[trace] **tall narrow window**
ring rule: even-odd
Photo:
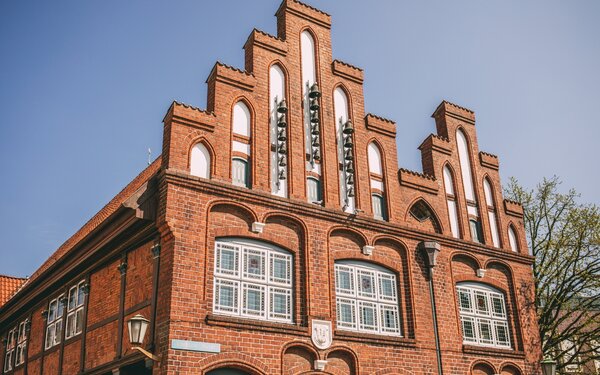
[[[463,340],[465,344],[469,344],[502,348],[510,348],[511,345],[506,306],[504,295],[499,291],[484,284],[468,282],[457,284],[457,295],[462,326]]]
[[[287,105],[285,104],[286,86],[286,78],[281,67],[277,65],[271,65],[269,72],[269,86],[270,134],[270,145],[271,149],[270,154],[271,161],[270,166],[271,194],[287,198],[288,187],[286,182],[288,177],[288,159],[286,154],[279,154],[278,145],[289,145],[288,139],[288,135],[289,124],[287,124]],[[286,120],[284,127],[280,122],[280,119]],[[277,126],[279,121],[281,126]]]
[[[18,329],[17,342],[15,360],[15,366],[19,366],[25,362],[25,355],[27,344],[27,332],[29,321],[25,320],[20,323]]]
[[[84,302],[85,298],[85,281],[81,281],[80,283],[70,288],[68,295],[67,313],[65,335],[66,339],[70,338],[81,333],[83,325]]]
[[[468,214],[470,222],[475,221],[475,225],[471,224],[471,237],[474,242],[484,243],[482,231],[473,231],[475,226],[480,228],[481,224],[475,191],[470,155],[469,146],[466,136],[462,130],[458,129],[456,132],[456,136],[461,173]]]
[[[248,168],[248,164],[246,160],[239,158],[234,158],[232,164],[232,183],[237,186],[249,187]]]
[[[372,209],[375,218],[382,220],[387,220],[387,211],[385,203],[385,183],[384,185],[385,177],[383,171],[381,152],[379,148],[372,141],[368,146],[367,150],[370,179],[370,184],[372,200]]]
[[[203,144],[199,143],[193,147],[191,152],[190,169],[190,174],[194,176],[205,178],[210,178],[211,164],[211,158],[210,154],[207,149]]]
[[[303,102],[304,139],[306,158],[306,171],[311,177],[306,181],[308,190],[309,183],[314,187],[314,183],[309,179],[314,178],[319,179],[318,188],[322,189],[322,184],[320,180],[322,179],[321,148],[321,141],[320,104],[319,102],[321,94],[317,84],[316,45],[315,39],[309,31],[306,30],[301,33],[300,38],[301,66]],[[306,197],[309,201],[314,202],[311,197]],[[319,195],[323,195],[320,191]]]
[[[13,364],[15,351],[17,331],[17,328],[14,328],[9,331],[7,338],[5,349],[4,372],[7,372],[13,370]]]
[[[344,90],[339,86],[334,92],[335,126],[336,132],[338,163],[340,190],[340,203],[343,210],[347,212],[354,212],[355,208],[355,192],[354,185],[355,177],[354,172],[350,172],[347,167],[347,163],[353,161],[354,157],[354,147],[352,135],[353,129],[352,122],[348,123],[349,119],[349,100]]]
[[[451,232],[454,238],[460,238],[460,233],[458,215],[454,185],[454,180],[452,174],[447,164],[443,169],[443,177],[449,217]]]
[[[509,243],[512,251],[514,252],[518,252],[519,250],[518,242],[516,234],[514,229],[512,225],[510,225],[508,229],[508,233]]]
[[[62,295],[50,301],[48,309],[46,333],[45,349],[48,349],[60,343],[62,339],[62,327],[64,307],[64,295]]]
[[[232,145],[232,159],[231,163],[232,169],[232,184],[239,186],[250,187],[250,180],[249,165],[248,161],[251,155],[250,139],[251,137],[251,114],[249,108],[241,100],[233,106],[232,127],[233,138]]]
[[[474,242],[483,243],[483,235],[482,230],[481,223],[479,220],[471,219],[469,220],[471,236]]]
[[[293,259],[291,254],[272,245],[255,241],[230,239],[216,241],[215,248],[214,303],[214,312],[219,314],[232,315],[255,319],[292,323],[293,299]]]
[[[484,191],[487,208],[490,228],[492,236],[493,245],[498,248],[500,247],[500,241],[497,221],[496,218],[496,212],[495,203],[494,199],[493,192],[490,181],[486,177],[484,180]]]
[[[391,272],[381,267],[364,262],[352,261],[337,261],[335,265],[335,276],[337,323],[338,329],[370,333],[401,336],[400,315],[398,305],[399,300],[396,276]]]

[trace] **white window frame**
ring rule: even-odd
[[[17,331],[17,327],[15,327],[9,331],[7,335],[7,339],[5,351],[4,365],[3,372],[10,372],[13,368],[13,361],[16,347],[15,343]]]
[[[275,246],[257,241],[233,238],[215,240],[215,254],[213,310],[215,314],[235,316],[253,319],[289,323],[293,323],[294,299],[293,289],[294,267],[292,254]],[[225,291],[231,294],[231,304],[220,304],[220,299]],[[259,302],[259,308],[253,308],[249,301]],[[277,310],[280,306],[284,307],[283,311]],[[274,303],[279,300],[282,304]],[[258,296],[259,300],[254,299]]]
[[[69,289],[67,303],[67,313],[65,331],[65,339],[68,339],[82,333],[84,313],[85,291],[85,280],[83,280]]]
[[[45,342],[44,344],[45,350],[47,350],[57,345],[61,342],[63,334],[63,318],[64,306],[62,301],[64,297],[64,294],[63,294],[51,300],[48,305],[48,314],[47,318]]]
[[[401,321],[399,303],[399,291],[396,275],[380,266],[358,261],[346,260],[335,262],[336,321],[337,328],[341,330],[402,337]],[[342,312],[350,311],[350,320],[344,319]],[[382,323],[390,317],[393,323],[390,327]],[[345,274],[344,279],[349,285],[341,285],[342,274]],[[385,292],[384,281],[389,286],[389,293]],[[369,281],[364,284],[362,280]],[[371,312],[367,317],[366,312]],[[365,319],[370,316],[373,319]]]
[[[27,318],[19,324],[16,344],[15,367],[17,367],[25,362],[25,353],[27,345],[27,326],[29,322]]]
[[[464,344],[482,346],[505,349],[512,349],[511,342],[511,334],[508,322],[508,316],[504,294],[497,290],[484,284],[467,282],[468,283],[459,283],[456,288],[457,294],[457,299],[461,322],[461,329]],[[501,340],[500,333],[504,331],[505,340]],[[478,300],[484,301],[483,305],[477,304]],[[472,332],[472,335],[468,335],[467,331]]]
[[[382,220],[387,220],[387,215],[385,199],[384,195],[381,193],[373,193],[371,194],[372,202],[373,214],[375,219]],[[380,210],[379,214],[376,209],[377,205],[379,206],[379,212]],[[377,200],[378,204],[375,204]]]
[[[312,203],[321,204],[323,200],[322,196],[323,194],[321,186],[321,181],[317,178],[310,175],[307,179],[307,195],[308,201]]]

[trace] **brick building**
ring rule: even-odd
[[[534,310],[524,302],[529,298],[520,286],[532,279],[520,205],[502,198],[498,158],[478,148],[474,112],[444,100],[433,113],[436,129],[421,145],[423,173],[397,168],[395,122],[364,112],[363,70],[331,57],[330,15],[294,0],[284,0],[277,12],[277,37],[253,29],[245,44],[245,69],[236,69],[217,62],[208,77],[208,97],[206,110],[173,101],[165,116],[162,155],[145,170],[52,255],[0,309],[0,363],[5,374],[291,374],[308,373],[355,374],[539,374],[540,349]],[[150,322],[142,347],[157,357],[153,362],[130,344],[127,322],[139,313]]]

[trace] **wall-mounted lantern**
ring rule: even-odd
[[[548,357],[546,357],[540,362],[542,369],[543,375],[556,375],[556,368],[557,362],[552,359]]]
[[[148,358],[156,362],[159,362],[159,358],[153,354],[146,350],[141,347],[150,321],[140,314],[135,315],[135,316],[128,320],[129,337],[130,343],[132,346],[132,350],[136,350],[141,352],[143,354]]]

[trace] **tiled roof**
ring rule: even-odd
[[[15,293],[23,284],[28,278],[22,278],[4,275],[0,275],[0,306],[2,306],[6,301],[10,299],[11,296],[15,294]]]

